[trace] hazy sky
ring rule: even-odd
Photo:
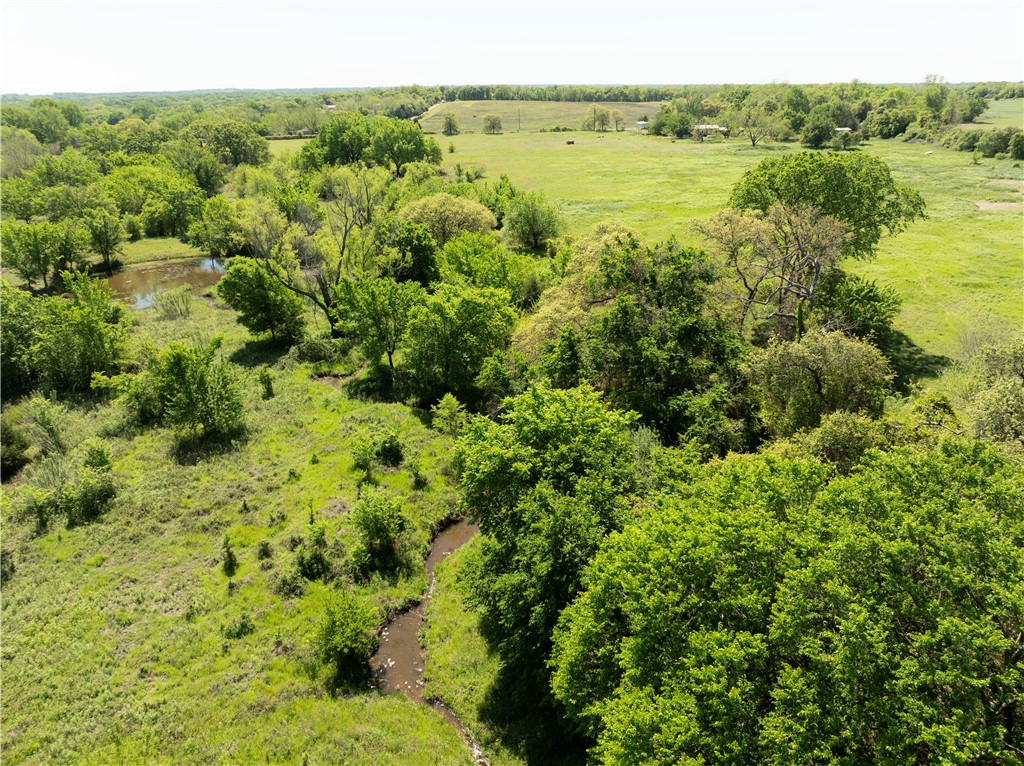
[[[932,73],[951,82],[1024,79],[1024,2],[751,2],[362,2],[48,2],[0,2],[0,93],[153,91],[216,88],[313,88],[410,84],[525,83],[531,84],[789,82],[919,82]]]

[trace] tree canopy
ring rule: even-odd
[[[924,202],[920,194],[894,180],[887,165],[876,157],[861,153],[802,152],[764,159],[753,170],[747,171],[733,189],[729,203],[734,208],[767,211],[776,203],[788,211],[799,205],[811,206],[821,214],[831,216],[849,226],[850,237],[843,251],[845,255],[865,258],[873,253],[884,232],[895,234],[905,229],[910,223],[924,215]]]

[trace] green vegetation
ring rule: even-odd
[[[1019,234],[1024,133],[1009,127],[963,130],[999,97],[1021,97],[1016,84],[952,86],[935,77],[920,85],[410,88],[354,94],[62,99],[5,102],[2,237],[6,264],[2,292],[2,447],[4,756],[12,761],[472,763],[475,753],[437,711],[377,692],[369,663],[387,620],[424,596],[430,538],[460,514],[477,520],[481,535],[440,566],[425,628],[427,697],[445,702],[493,764],[719,763],[1012,762],[1020,743],[1024,401]],[[188,285],[156,294],[149,307],[129,312],[94,275],[160,257],[227,259],[226,275],[200,299]],[[275,152],[272,134],[304,136],[299,152]],[[447,135],[448,154],[411,116]]]

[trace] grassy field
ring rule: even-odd
[[[453,101],[434,105],[421,117],[420,124],[425,132],[442,134],[442,114],[449,112],[456,116],[461,133],[483,133],[483,115],[496,114],[501,117],[503,133],[532,132],[559,127],[580,130],[591,109],[592,104],[581,102],[500,101]],[[635,131],[635,122],[642,117],[653,118],[659,109],[659,102],[636,103],[616,102],[603,102],[598,105],[610,111],[619,110],[625,118],[624,129]]]
[[[439,564],[435,571],[435,588],[425,616],[425,627],[422,634],[425,651],[425,696],[444,701],[459,718],[474,741],[478,743],[493,766],[525,766],[526,762],[503,743],[482,719],[481,710],[485,708],[488,690],[498,674],[499,658],[487,645],[479,630],[477,614],[471,606],[467,594],[470,585],[469,574],[480,558],[481,541],[478,537],[457,550],[452,556]]]
[[[272,157],[280,157],[297,154],[302,147],[312,139],[310,138],[296,138],[292,139],[287,139],[268,141],[270,152]]]
[[[451,442],[426,428],[410,408],[355,400],[310,375],[310,366],[282,359],[235,324],[234,313],[196,300],[189,320],[162,321],[150,309],[137,313],[136,335],[161,345],[176,339],[223,334],[225,354],[243,366],[248,433],[228,452],[179,453],[168,428],[125,429],[111,405],[74,404],[67,420],[71,443],[99,434],[112,449],[117,496],[111,509],[94,523],[66,530],[61,523],[40,537],[19,510],[20,486],[4,485],[3,541],[15,564],[14,576],[3,585],[3,743],[4,763],[233,763],[470,764],[469,752],[457,733],[432,709],[372,691],[333,698],[307,669],[310,637],[329,587],[312,582],[302,596],[281,596],[274,584],[293,559],[292,546],[308,532],[311,514],[326,525],[330,544],[342,557],[355,540],[347,512],[356,501],[358,477],[350,450],[354,437],[392,429],[427,474],[427,487],[417,489],[407,468],[376,470],[375,480],[404,498],[413,551],[425,551],[432,528],[452,511],[454,495],[441,471]],[[421,564],[409,577],[381,577],[353,586],[384,614],[416,599],[426,584]],[[229,535],[241,565],[230,583],[221,566],[221,541]],[[263,400],[256,377],[257,365],[272,364],[276,397]],[[233,639],[229,627],[248,617],[253,632]],[[271,558],[259,561],[255,550],[262,541],[270,544]]]
[[[1016,127],[1024,129],[1024,99],[1004,99],[989,102],[989,109],[972,123],[962,123],[960,127],[966,129]]]
[[[204,257],[204,252],[175,238],[144,238],[133,242],[126,242],[123,246],[123,251],[119,258],[125,266],[148,262],[177,259]]]
[[[926,200],[928,217],[896,237],[883,239],[875,260],[851,264],[851,269],[900,290],[905,306],[897,325],[929,353],[957,357],[960,333],[976,325],[995,325],[1008,329],[1024,327],[1024,245],[1022,241],[1022,170],[1008,161],[986,160],[975,166],[967,154],[931,146],[876,140],[862,148],[888,162],[897,181],[918,190]],[[579,134],[569,146],[560,134],[523,134],[493,136],[479,134],[454,136],[455,154],[444,153],[444,168],[453,173],[455,164],[486,169],[485,181],[506,172],[515,184],[530,190],[541,190],[564,208],[570,234],[583,234],[605,219],[621,219],[654,241],[674,236],[687,244],[700,244],[691,229],[692,222],[725,206],[733,183],[765,157],[802,149],[794,144],[751,147],[738,140],[700,143],[630,134]]]

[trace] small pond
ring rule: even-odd
[[[169,261],[121,271],[108,278],[107,282],[117,296],[125,301],[131,308],[142,309],[153,306],[155,294],[186,285],[195,288],[204,288],[215,284],[225,271],[225,267],[220,260],[211,257],[187,260]]]

